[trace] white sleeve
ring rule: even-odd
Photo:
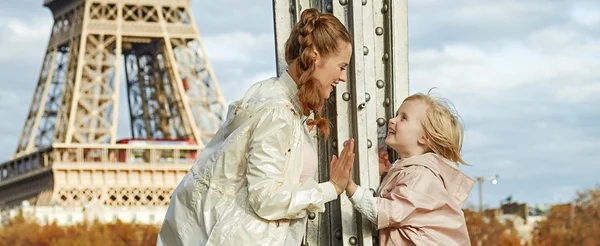
[[[370,221],[377,224],[378,209],[377,202],[377,198],[372,195],[367,189],[360,187],[362,186],[357,186],[356,190],[352,197],[348,197],[352,203],[354,208],[358,211]]]

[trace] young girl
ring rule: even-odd
[[[386,144],[395,150],[401,159],[390,165],[385,154],[380,154],[380,168],[389,167],[379,188],[378,197],[373,197],[372,193],[350,181],[346,189],[347,194],[356,209],[378,227],[381,245],[470,245],[465,219],[461,208],[471,191],[474,181],[458,169],[458,163],[466,164],[460,156],[463,136],[463,129],[457,117],[443,101],[424,94],[415,94],[404,100],[395,117],[389,120]]]

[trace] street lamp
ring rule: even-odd
[[[478,183],[479,191],[479,212],[482,212],[483,210],[482,191],[482,187],[483,181],[490,180],[492,181],[490,182],[494,185],[498,183],[499,175],[497,174],[494,176],[487,176],[489,177],[481,176],[477,176],[475,177]]]

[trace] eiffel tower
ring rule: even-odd
[[[167,207],[171,193],[193,163],[197,154],[211,138],[224,119],[226,109],[224,99],[203,47],[190,7],[190,0],[45,0],[43,4],[53,12],[54,23],[29,111],[14,156],[0,165],[0,205],[4,212],[27,201],[31,206],[80,207],[92,201],[111,207]],[[132,139],[117,139],[118,105],[121,82],[126,83]],[[125,76],[120,75],[123,67]]]

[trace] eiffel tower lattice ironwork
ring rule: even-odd
[[[45,0],[44,4],[54,14],[54,23],[28,115],[20,137],[15,155],[7,162],[0,164],[0,206],[5,208],[19,204],[24,200],[39,206],[80,206],[94,199],[108,206],[167,206],[170,194],[193,163],[197,154],[211,138],[223,121],[226,109],[224,99],[205,53],[190,7],[190,0]],[[120,83],[126,83],[132,139],[117,140],[117,132]]]

